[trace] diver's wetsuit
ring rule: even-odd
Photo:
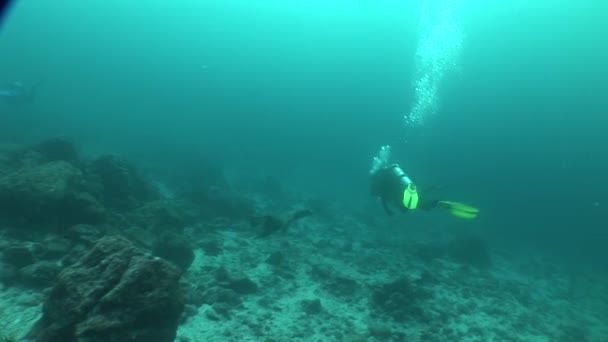
[[[371,194],[381,198],[384,209],[389,215],[393,214],[389,207],[389,206],[393,206],[404,212],[410,210],[403,205],[403,199],[404,191],[412,181],[397,164],[392,164],[378,170],[372,175],[371,184]],[[418,207],[423,210],[430,210],[436,207],[438,202],[437,200],[424,199],[424,197],[420,196]]]

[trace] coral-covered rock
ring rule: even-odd
[[[83,180],[82,173],[79,169],[64,161],[56,161],[30,167],[25,167],[0,177],[0,209],[5,216],[20,218],[29,221],[49,223],[69,223],[98,222],[103,216],[103,207],[92,197],[88,194],[83,192]]]
[[[30,341],[40,342],[113,341],[172,342],[176,336],[177,325],[184,306],[183,296],[178,282],[180,273],[177,268],[164,260],[144,253],[135,247],[126,239],[119,237],[107,237],[101,239],[90,251],[77,262],[61,271],[43,306],[43,316],[35,325],[26,338]]]
[[[41,261],[25,267],[19,270],[19,276],[20,282],[24,285],[31,287],[38,288],[45,288],[51,286],[60,270],[60,268],[56,262],[45,261]]]
[[[180,234],[167,232],[159,236],[159,238],[154,242],[153,251],[154,255],[158,256],[173,263],[183,271],[186,271],[190,266],[194,260],[195,256],[189,241],[185,236]]]
[[[71,215],[62,216],[69,219],[65,221],[70,224],[89,223],[99,223],[105,219],[107,212],[104,206],[95,198],[90,194],[86,192],[76,192],[69,198],[67,203],[70,210]],[[65,215],[69,213],[61,213]]]
[[[51,203],[53,204],[68,197],[71,193],[76,192],[76,188],[81,185],[82,179],[82,175],[80,171],[68,163],[62,162],[53,162],[42,166],[22,169],[18,172],[11,173],[0,179],[0,188],[3,197],[8,197],[25,205],[31,205],[36,207],[31,207],[32,211],[37,211],[38,207]]]
[[[127,162],[112,155],[104,155],[91,162],[88,168],[87,184],[89,191],[100,198],[102,202],[106,207],[125,210],[132,209],[142,202],[151,201],[159,198],[158,192],[147,182],[141,177],[134,166]]]

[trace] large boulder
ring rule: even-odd
[[[42,342],[111,341],[171,342],[175,339],[178,322],[184,307],[184,301],[179,283],[180,271],[170,263],[160,258],[149,255],[136,248],[127,240],[121,237],[106,237],[99,240],[93,248],[78,261],[60,272],[43,306],[43,315],[26,337],[26,341]]]
[[[54,161],[39,165],[24,167],[0,176],[0,211],[4,216],[16,218],[27,221],[50,223],[71,223],[96,222],[100,220],[104,211],[102,206],[90,195],[83,191],[83,177],[82,172],[71,164],[64,161]]]
[[[185,272],[190,266],[195,259],[195,255],[190,242],[186,236],[172,232],[166,232],[161,234],[154,243],[152,250],[153,254],[171,262]]]
[[[113,155],[104,155],[92,161],[87,168],[87,186],[90,192],[100,199],[106,207],[123,210],[130,210],[145,202],[155,200],[159,198],[158,191],[141,176],[133,165]]]
[[[43,162],[58,161],[66,161],[75,164],[80,164],[80,158],[77,150],[74,144],[70,140],[60,137],[56,137],[44,141],[33,147],[33,150],[40,154],[40,158]]]

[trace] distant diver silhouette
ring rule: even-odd
[[[31,86],[19,81],[17,81],[9,84],[0,88],[0,103],[14,104],[18,104],[29,103],[34,102],[36,93],[37,92],[38,84]]]
[[[7,13],[12,2],[11,0],[0,0],[0,29],[2,24],[2,23]]]

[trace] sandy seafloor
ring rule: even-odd
[[[491,265],[468,265],[466,261],[437,256],[437,250],[428,239],[419,235],[406,242],[400,237],[391,242],[381,233],[369,234],[369,224],[348,216],[323,217],[319,216],[300,221],[288,232],[262,239],[256,237],[246,223],[221,220],[201,223],[187,228],[187,232],[199,246],[213,246],[213,253],[207,253],[200,247],[195,250],[196,258],[183,280],[194,282],[210,270],[222,267],[231,274],[241,274],[259,285],[257,291],[242,297],[242,303],[230,309],[227,315],[218,314],[209,304],[188,308],[189,316],[182,321],[176,341],[596,341],[608,341],[608,279],[591,271],[574,273],[550,259],[529,251],[510,254],[490,249]],[[0,293],[0,329],[8,335],[23,336],[39,315],[44,296],[42,292],[2,286]],[[417,298],[396,303],[419,308],[404,317],[394,318],[374,301],[374,291],[397,279],[407,279],[425,292]],[[390,235],[392,221],[383,224]],[[382,231],[382,227],[374,226],[374,231]]]

